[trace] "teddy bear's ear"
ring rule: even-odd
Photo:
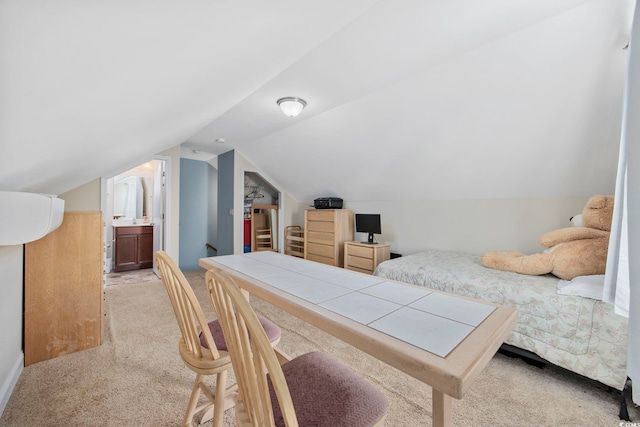
[[[597,194],[590,197],[587,203],[586,208],[591,209],[600,209],[607,208],[612,202],[613,197],[604,195]]]
[[[593,195],[588,201],[582,213],[583,215],[583,222],[585,227],[593,228],[606,231],[610,231],[614,202],[613,196],[597,195]]]
[[[581,213],[570,218],[570,223],[575,227],[579,227],[583,226],[583,217]]]

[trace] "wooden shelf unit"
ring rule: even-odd
[[[299,257],[304,258],[304,230],[299,226],[286,226],[285,229],[285,254]]]
[[[250,209],[251,231],[251,252],[262,250],[267,250],[278,251],[278,230],[277,225],[278,205],[252,205]],[[266,229],[270,229],[271,240],[270,247],[264,247],[259,244],[258,233],[259,235],[259,230],[264,230]],[[273,212],[275,212],[275,219],[274,217]]]
[[[310,209],[305,211],[304,258],[309,260],[323,263],[334,266],[343,267],[343,258],[344,242],[354,239],[354,216],[353,211],[345,209]]]
[[[62,223],[59,228],[40,239],[25,245],[25,281],[24,348],[25,366],[41,361],[101,345],[103,329],[103,301],[104,297],[103,284],[103,222],[101,212],[66,212]]]
[[[373,274],[377,266],[382,262],[390,259],[390,245],[382,244],[372,244],[357,242],[344,242],[344,268],[369,274]]]

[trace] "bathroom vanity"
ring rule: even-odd
[[[115,251],[114,255],[115,261],[114,271],[119,272],[147,268],[151,268],[153,263],[153,224],[148,224],[122,225],[114,226]]]

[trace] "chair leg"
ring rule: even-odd
[[[213,420],[212,427],[221,427],[223,422],[223,418],[225,409],[226,387],[228,370],[223,371],[218,373],[216,377],[216,387],[214,407],[214,415]]]
[[[183,426],[186,427],[192,427],[192,422],[200,395],[200,384],[202,381],[204,376],[200,374],[197,374],[189,401],[187,410],[184,417]]]

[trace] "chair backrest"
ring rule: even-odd
[[[299,426],[297,420],[288,386],[275,352],[254,311],[238,286],[232,278],[220,269],[214,268],[206,273],[206,281],[212,304],[218,316],[228,348],[239,389],[239,396],[236,408],[237,421],[242,425],[267,426],[274,426],[274,420],[267,377],[268,373],[287,427]]]
[[[197,359],[205,358],[210,359],[217,359],[221,357],[217,349],[205,316],[193,290],[182,272],[170,256],[163,251],[158,251],[153,255],[162,280],[165,286],[182,334],[182,343],[190,355]],[[203,347],[201,340],[201,333],[208,348]]]

